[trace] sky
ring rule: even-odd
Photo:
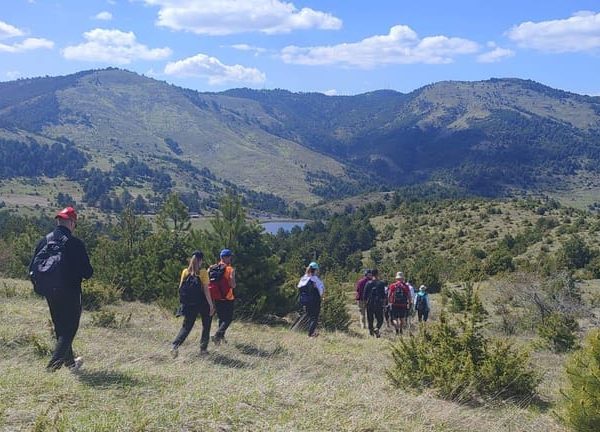
[[[428,84],[448,80],[473,81],[494,78],[529,78],[547,86],[600,97],[600,0],[243,0],[0,0],[0,82],[29,77],[65,75],[84,70],[111,67],[126,69],[177,85],[202,91],[217,91],[239,87],[263,89],[281,88],[293,91],[319,92],[331,95],[352,95],[380,89],[391,89],[406,93]]]

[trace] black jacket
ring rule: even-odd
[[[82,241],[71,234],[68,228],[61,226],[57,226],[54,231],[54,236],[60,236],[65,235],[68,239],[65,245],[65,267],[67,275],[66,288],[66,292],[75,293],[79,295],[81,292],[81,283],[83,279],[88,279],[93,275],[93,270],[85,247]],[[46,245],[46,236],[38,242],[34,252],[34,256]],[[32,273],[33,257],[29,267],[29,272]]]
[[[385,291],[385,284],[383,281],[376,279],[377,280],[372,280],[367,283],[364,288],[364,298],[369,305],[376,306],[384,306],[386,296]]]

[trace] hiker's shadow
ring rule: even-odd
[[[140,384],[139,380],[122,372],[102,370],[94,371],[85,370],[78,373],[78,380],[84,384],[93,387],[103,388],[110,387],[120,387],[124,388],[136,386]]]
[[[219,353],[214,353],[208,356],[208,360],[215,364],[224,366],[235,369],[250,369],[254,367],[253,365],[244,361],[239,359],[233,358],[227,355]]]
[[[270,358],[275,357],[281,355],[285,352],[284,348],[279,345],[272,349],[267,351],[252,344],[236,343],[235,346],[241,353],[246,355],[251,356],[262,358]]]

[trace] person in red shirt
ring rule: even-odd
[[[401,334],[406,324],[406,318],[409,310],[409,306],[411,301],[410,290],[407,283],[405,282],[403,272],[396,272],[396,281],[389,286],[388,299],[391,308],[390,311],[390,317],[395,328],[396,334]]]
[[[364,297],[364,288],[367,283],[371,280],[372,273],[370,269],[365,269],[364,276],[357,281],[355,287],[355,299],[357,303],[359,309],[361,328],[367,328],[366,309],[367,309],[366,300]]]

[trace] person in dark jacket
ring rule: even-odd
[[[357,303],[359,311],[360,317],[361,328],[367,328],[366,311],[366,301],[364,297],[364,288],[367,283],[371,280],[371,269],[366,269],[363,277],[358,280],[355,285],[355,299]]]
[[[371,336],[380,337],[380,330],[383,324],[384,318],[384,307],[386,295],[385,292],[385,282],[381,281],[379,278],[377,269],[371,269],[372,279],[364,286],[364,297],[367,303],[367,317],[369,332]],[[375,317],[377,321],[376,326],[372,325]]]
[[[54,289],[45,296],[48,304],[56,338],[56,344],[51,358],[47,366],[47,371],[55,371],[64,365],[75,371],[79,369],[83,362],[83,358],[74,356],[72,344],[78,329],[82,310],[81,289],[81,283],[83,279],[89,279],[93,273],[93,269],[90,263],[89,257],[83,242],[72,234],[77,225],[77,213],[72,207],[68,207],[55,214],[57,225],[53,232],[39,241],[35,249],[29,269],[30,275],[33,275],[34,258],[50,239],[64,239],[64,253],[62,265],[62,275],[61,286]],[[37,282],[32,279],[33,284]]]

